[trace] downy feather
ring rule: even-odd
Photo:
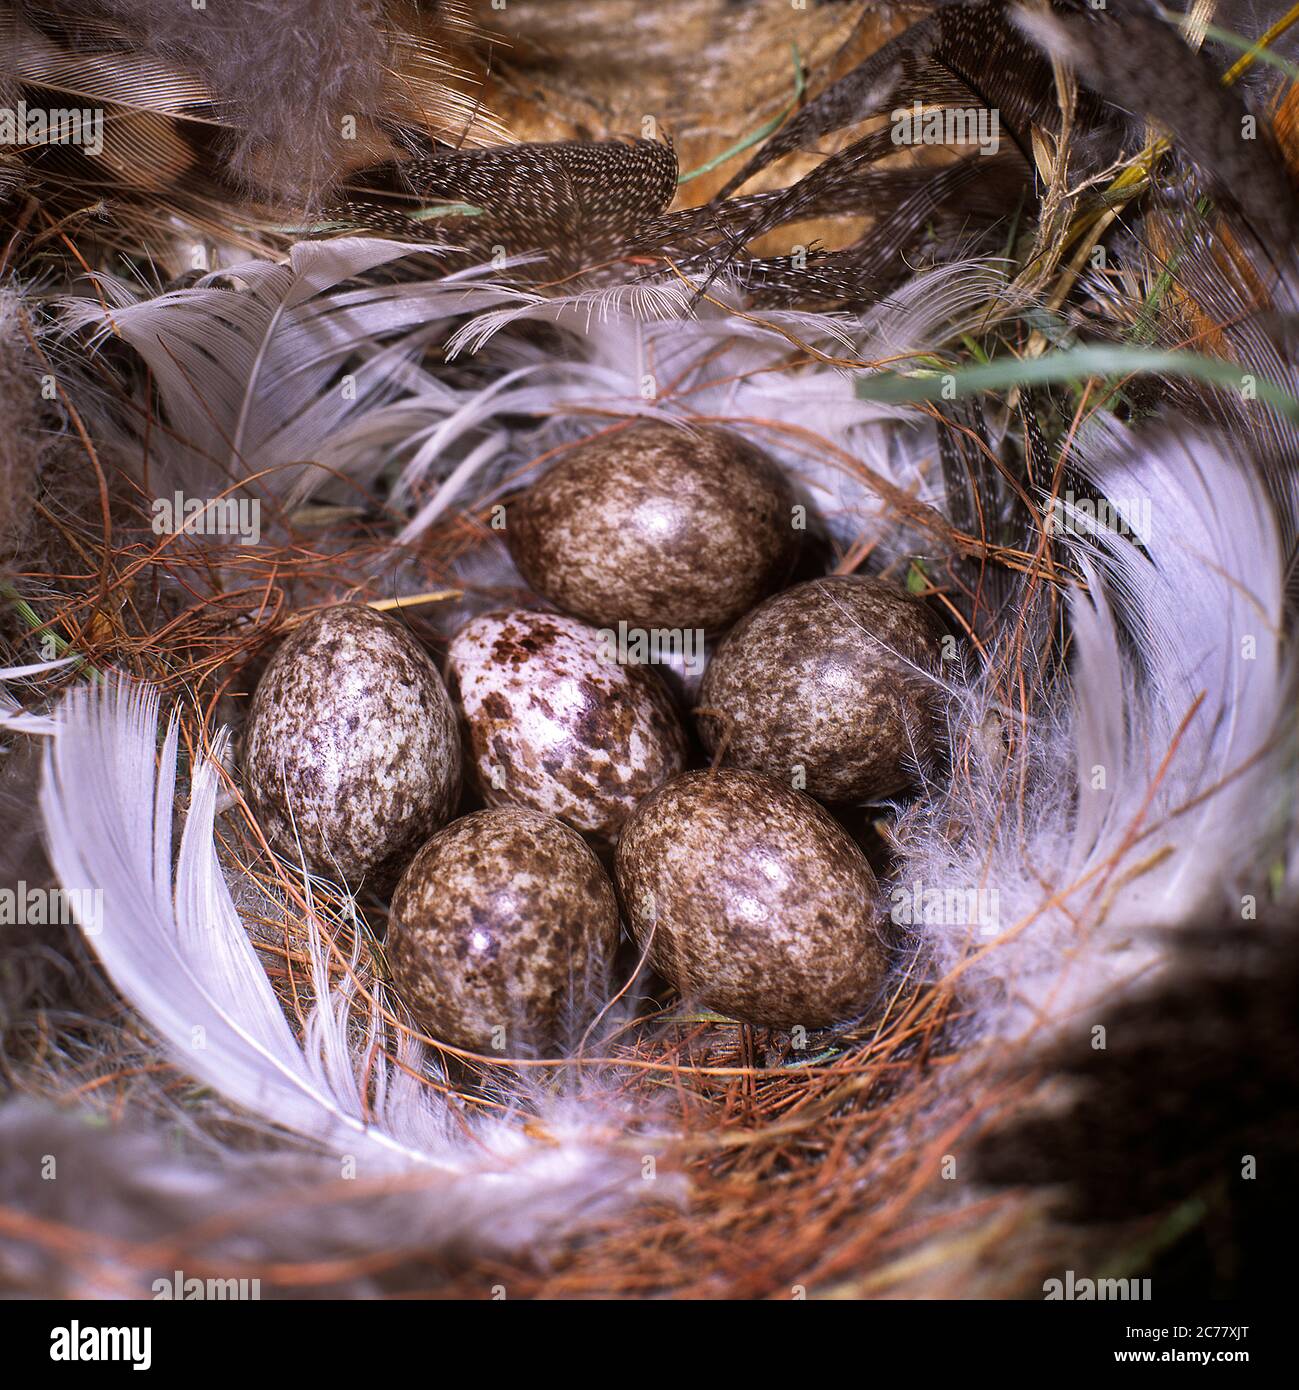
[[[1057,1025],[1161,966],[1160,934],[1227,905],[1243,916],[1249,894],[1264,894],[1290,818],[1276,779],[1286,748],[1278,736],[1292,696],[1292,672],[1283,655],[1282,551],[1264,488],[1221,440],[1153,429],[1128,436],[1116,425],[1079,440],[1093,489],[1122,515],[1131,535],[1096,528],[1087,509],[1066,509],[1060,538],[1088,583],[1071,593],[1072,649],[1067,676],[1055,682],[1044,672],[1049,694],[1041,708],[1021,709],[1006,699],[1008,642],[971,686],[958,692],[951,721],[955,775],[904,812],[897,831],[902,855],[894,884],[944,892],[994,891],[992,921],[943,919],[916,924],[941,972],[954,971],[980,1031],[1009,1037]]]

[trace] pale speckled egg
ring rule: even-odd
[[[621,622],[645,628],[718,630],[725,627],[785,581],[797,556],[802,532],[795,527],[794,495],[780,467],[760,449],[730,431],[645,422],[596,437],[566,454],[507,510],[506,536],[517,566],[532,587],[561,609],[603,627]]]
[[[565,615],[513,609],[477,617],[460,630],[448,647],[447,681],[465,719],[471,776],[488,805],[522,805],[550,814],[601,842],[612,843],[636,802],[685,766],[686,738],[669,692],[650,667],[621,664],[610,657],[611,645],[597,630]]]
[[[437,668],[422,646],[398,623],[363,605],[339,605],[312,616],[285,640],[267,666],[254,695],[243,739],[244,791],[271,846],[290,859],[297,859],[299,838],[309,867],[330,877],[341,875],[352,888],[362,880],[381,891],[390,886],[417,847],[453,813],[460,790],[462,754],[455,714]]]
[[[726,765],[760,771],[830,803],[877,799],[902,791],[932,758],[942,729],[938,681],[942,628],[922,601],[876,578],[832,575],[794,586],[757,607],[726,636],[711,659],[699,690],[696,719],[702,740],[712,754],[723,748]]]
[[[616,900],[608,875],[580,836],[550,816],[520,807],[501,807],[472,813],[437,832],[414,857],[392,897],[386,947],[395,987],[421,1028],[438,1041],[479,1053],[521,1057],[574,1045],[604,999],[620,928]]]
[[[628,924],[653,965],[684,997],[744,1022],[782,1028],[827,1026],[859,1015],[879,991],[888,965],[875,877],[864,855],[829,814],[808,797],[759,774],[726,769],[685,773],[645,799],[628,822],[616,850],[616,877]]]

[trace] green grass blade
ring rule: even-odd
[[[949,400],[984,392],[1131,375],[1161,375],[1183,377],[1242,392],[1250,390],[1252,397],[1299,421],[1299,399],[1269,380],[1243,372],[1238,365],[1193,353],[1126,346],[1097,345],[1072,348],[1031,359],[1006,357],[945,372],[905,373],[883,372],[858,378],[855,394],[861,399],[889,403],[904,403]]]

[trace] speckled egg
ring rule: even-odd
[[[471,775],[488,805],[523,805],[555,816],[599,841],[612,843],[630,811],[643,796],[684,768],[687,742],[670,694],[651,667],[622,664],[611,654],[617,647],[598,631],[568,616],[514,609],[477,617],[458,632],[448,648],[447,680],[466,721]]]
[[[684,773],[643,801],[626,826],[617,848],[616,874],[627,920],[642,948],[650,941],[650,963],[686,998],[745,1022],[784,1028],[827,1026],[859,1014],[877,992],[887,967],[874,875],[864,855],[832,817],[810,798],[759,774],[724,769]]]
[[[253,698],[243,742],[244,791],[272,847],[291,859],[298,858],[298,838],[310,868],[332,877],[340,874],[352,888],[362,880],[381,890],[390,886],[415,850],[454,811],[460,787],[462,756],[455,714],[435,664],[404,627],[363,605],[339,605],[311,617],[285,640],[264,671]]]
[[[619,932],[615,890],[597,859],[579,835],[553,818],[518,806],[476,811],[441,830],[424,845],[405,872],[392,898],[387,937],[388,957],[396,990],[422,1029],[437,1040],[478,1053],[518,1056],[550,1051],[576,1042],[603,1000]]]
[[[794,496],[779,466],[758,448],[729,431],[646,422],[600,435],[567,453],[507,511],[506,534],[516,565],[532,587],[562,609],[603,627],[624,622],[644,628],[717,630],[725,627],[785,581],[795,560],[802,532],[795,527]]]
[[[922,601],[878,579],[855,576],[830,576],[798,585],[762,603],[728,634],[710,661],[698,694],[697,724],[709,752],[724,748],[725,764],[763,772],[829,803],[881,798],[903,790],[933,755],[940,729],[940,707],[935,680],[941,656],[941,627]]]

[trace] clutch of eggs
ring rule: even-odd
[[[601,434],[566,455],[508,510],[507,536],[519,569],[562,613],[515,608],[471,619],[449,643],[445,685],[428,655],[403,626],[364,607],[342,604],[305,621],[272,658],[253,699],[243,744],[244,789],[272,846],[294,861],[384,890],[393,884],[388,953],[396,986],[419,1025],[440,1041],[481,1054],[519,1055],[569,1046],[603,1000],[622,917],[658,972],[684,996],[743,1021],[786,1028],[839,1023],[869,1008],[888,970],[875,874],[852,838],[820,803],[869,802],[899,792],[940,745],[937,691],[941,628],[925,604],[879,579],[832,575],[783,590],[798,551],[791,490],[777,464],[729,431],[640,423]],[[692,633],[697,648],[673,685],[693,694],[705,635],[711,652],[696,699],[695,721],[705,752],[724,764],[714,771],[688,771],[690,743],[669,686],[655,668],[624,659],[608,638],[617,626]],[[481,809],[449,824],[460,798],[462,762]],[[597,855],[615,848],[616,893]]]

